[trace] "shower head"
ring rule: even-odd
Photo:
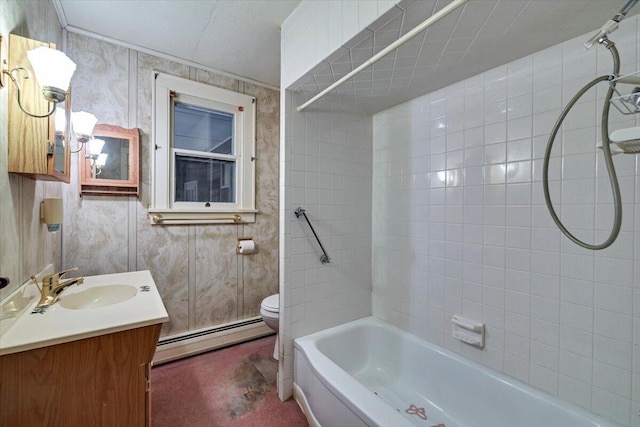
[[[606,22],[597,33],[592,36],[588,41],[584,43],[585,49],[591,48],[594,44],[614,31],[618,28],[618,24],[625,18],[627,14],[630,10],[639,0],[628,0],[621,10],[611,19]]]
[[[594,44],[598,42],[604,37],[616,30],[618,27],[618,22],[614,20],[608,20],[594,36],[593,36],[586,42],[584,44],[585,49],[590,49]]]

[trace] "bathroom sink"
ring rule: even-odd
[[[137,288],[131,285],[117,284],[110,284],[112,285],[96,286],[92,287],[86,290],[64,295],[62,295],[58,304],[65,308],[74,310],[96,308],[108,306],[126,301],[134,297],[137,293]]]
[[[109,334],[131,330],[166,322],[169,318],[153,278],[148,270],[139,271],[92,276],[85,276],[83,285],[67,287],[59,296],[58,300],[46,310],[36,310],[35,306],[41,292],[33,281],[26,282],[10,296],[11,300],[0,302],[0,309],[11,310],[13,317],[0,319],[0,356],[77,341]],[[25,309],[13,315],[14,304],[5,307],[19,292],[28,302],[20,301]],[[52,266],[46,274],[54,273]]]

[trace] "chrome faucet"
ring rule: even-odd
[[[59,280],[68,272],[79,270],[75,267],[70,269],[55,273],[44,277],[42,283],[40,300],[36,306],[36,308],[46,307],[55,303],[63,290],[72,285],[81,285],[85,278],[74,278],[62,281]],[[37,280],[34,275],[30,278],[38,285]]]

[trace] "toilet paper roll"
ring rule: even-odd
[[[252,254],[255,252],[255,242],[252,240],[240,240],[238,244],[238,253],[241,254],[245,255]]]

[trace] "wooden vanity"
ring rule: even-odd
[[[0,401],[2,405],[0,411],[0,427],[33,426],[150,426],[150,385],[149,378],[150,366],[159,337],[161,324],[138,328],[27,351],[0,356]]]
[[[31,305],[0,338],[0,427],[67,426],[141,427],[151,425],[150,404],[150,368],[160,334],[161,324],[169,319],[151,275],[148,270],[100,276],[84,277],[84,285],[68,287],[60,296],[60,300],[42,312],[31,313],[37,299],[31,295]],[[87,304],[95,304],[95,295],[102,295],[109,286],[119,287],[130,286],[138,290],[133,296],[116,304],[101,306],[74,307],[68,301],[77,301],[82,292],[100,290],[86,299]]]

